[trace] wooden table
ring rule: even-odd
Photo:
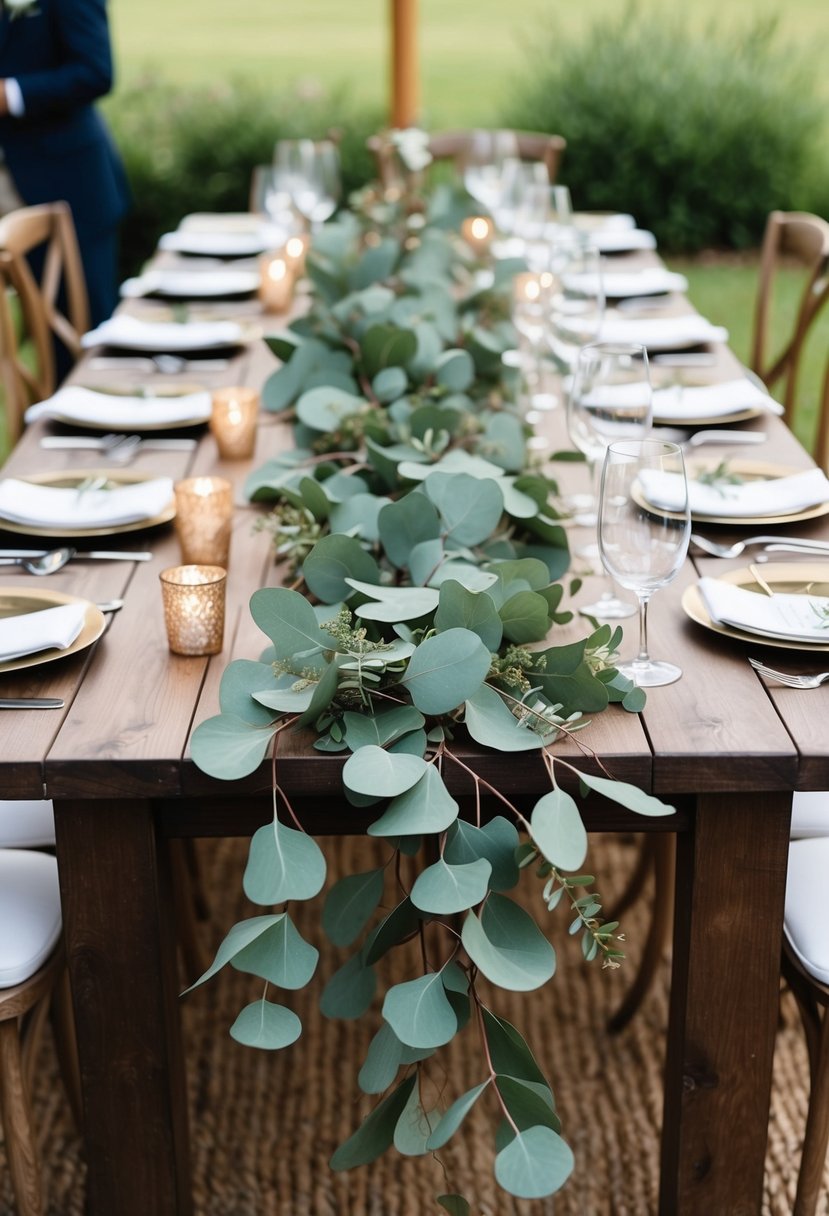
[[[206,433],[194,453],[141,453],[134,467],[171,474],[217,473],[234,481],[239,500],[231,552],[225,651],[214,660],[170,656],[162,621],[158,572],[179,559],[172,528],[117,539],[154,550],[152,563],[71,563],[48,586],[98,599],[124,596],[125,606],[93,649],[42,668],[0,676],[1,694],[64,696],[66,711],[4,713],[1,763],[4,797],[53,797],[67,948],[76,1013],[84,1095],[89,1216],[183,1216],[191,1212],[188,1137],[168,854],[165,837],[246,834],[271,817],[268,771],[230,785],[208,779],[190,760],[188,741],[193,725],[216,712],[219,677],[230,658],[256,656],[264,643],[245,608],[252,589],[279,581],[265,535],[251,533],[257,510],[241,503],[244,475],[290,441],[282,425],[264,417],[252,463],[223,464]],[[589,828],[678,831],[677,906],[659,1207],[664,1216],[747,1215],[760,1210],[774,1039],[791,790],[829,788],[829,740],[812,698],[782,687],[766,687],[745,661],[750,648],[704,631],[683,616],[679,598],[697,573],[689,561],[678,580],[655,597],[651,610],[651,650],[680,662],[684,673],[679,683],[652,691],[641,717],[610,707],[590,728],[589,741],[611,773],[678,802],[675,819],[643,820],[596,800],[585,811]],[[311,754],[297,736],[280,745],[281,779],[311,831],[342,830],[341,757]],[[521,800],[544,789],[542,764],[495,754],[477,756],[479,771]],[[31,426],[5,467],[8,475],[89,463],[88,454],[41,451],[38,444],[48,424]],[[260,383],[275,362],[260,342],[239,356],[226,372],[198,376],[204,383]],[[777,418],[760,422],[769,441],[753,453],[804,467],[809,459]],[[829,537],[829,526],[821,519],[796,525],[798,534]],[[712,380],[733,373],[735,360],[723,347]],[[584,634],[578,624],[558,631],[560,642]],[[366,821],[348,807],[349,829],[360,832]],[[695,561],[698,570],[723,572],[723,562]],[[817,669],[820,663],[798,653],[796,667]],[[29,543],[9,533],[0,536],[6,547]],[[633,651],[636,630],[628,625],[624,651]],[[14,573],[16,587],[43,582]],[[550,416],[553,429],[564,427],[560,412]],[[75,378],[92,379],[89,362]],[[587,579],[582,602],[596,590]]]

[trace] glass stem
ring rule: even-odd
[[[647,629],[647,612],[650,596],[649,594],[644,594],[639,592],[639,651],[636,661],[638,663],[650,663],[650,657],[648,652]]]

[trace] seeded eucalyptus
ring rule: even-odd
[[[213,776],[231,781],[253,773],[273,750],[274,818],[253,836],[243,887],[251,901],[276,910],[233,926],[200,984],[228,962],[265,980],[265,995],[241,1012],[230,1032],[240,1043],[270,1049],[286,1048],[302,1031],[295,1013],[269,998],[270,987],[291,991],[311,982],[318,951],[300,936],[285,905],[319,895],[327,872],[321,848],[304,830],[279,779],[278,737],[294,727],[311,728],[317,751],[342,754],[344,797],[377,815],[367,830],[388,848],[384,866],[344,877],[329,890],[322,909],[322,929],[349,955],[321,991],[324,1015],[360,1019],[378,999],[376,963],[412,937],[420,943],[421,967],[382,995],[382,1022],[356,1078],[364,1093],[384,1096],[331,1161],[334,1170],[369,1163],[393,1145],[406,1156],[439,1152],[480,1099],[495,1117],[495,1175],[501,1187],[521,1198],[545,1197],[559,1189],[574,1168],[549,1085],[522,1035],[485,1003],[479,980],[516,992],[537,989],[555,974],[556,950],[531,916],[510,895],[525,874],[540,908],[566,907],[586,958],[614,968],[623,956],[616,923],[603,923],[592,877],[582,873],[588,840],[576,801],[559,782],[579,783],[643,815],[667,815],[672,809],[632,786],[584,773],[554,752],[557,739],[581,730],[613,700],[635,713],[645,698],[613,665],[622,632],[605,625],[575,643],[549,644],[557,626],[571,621],[562,581],[569,559],[556,481],[528,458],[526,426],[516,411],[511,371],[501,358],[516,342],[508,319],[511,266],[501,265],[482,281],[451,228],[459,209],[446,191],[433,199],[425,222],[366,195],[362,215],[348,214],[319,233],[308,266],[314,292],[311,310],[269,345],[283,362],[264,387],[263,401],[293,424],[296,446],[252,473],[246,488],[251,500],[273,504],[261,525],[270,531],[289,586],[254,591],[249,608],[267,643],[257,659],[232,662],[221,679],[220,714],[197,727],[191,744],[196,764]],[[486,749],[529,754],[550,786],[528,814],[475,771],[468,740]],[[481,1081],[463,1095],[429,1085],[435,1054],[461,1032],[479,1036]],[[465,1198],[449,1192],[436,1200],[450,1214],[470,1211]],[[416,860],[416,880],[404,881],[403,857]],[[470,817],[459,818],[458,790],[471,806]]]

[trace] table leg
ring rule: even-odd
[[[708,794],[699,797],[691,830],[678,836],[676,917],[670,1023],[667,1054],[659,1211],[665,1216],[699,1216],[700,1212],[728,1216],[756,1216],[761,1207],[773,1054],[778,1015],[780,954],[791,800],[791,793]]]
[[[192,1210],[185,1079],[179,1018],[176,950],[167,850],[157,845],[152,802],[122,801],[115,810],[105,801],[66,801],[55,804],[57,843],[66,946],[78,1038],[88,1170],[87,1211],[92,1216],[190,1216]]]

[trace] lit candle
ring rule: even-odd
[[[195,477],[178,482],[175,487],[176,517],[176,529],[184,563],[227,566],[233,510],[233,492],[231,482],[217,477]]]
[[[170,651],[178,655],[197,656],[217,654],[222,650],[225,612],[226,570],[218,566],[196,564],[169,568],[160,573],[165,623]]]
[[[463,238],[467,243],[479,256],[486,253],[494,235],[494,225],[488,217],[469,217],[463,220],[461,227],[461,233]]]
[[[540,303],[545,285],[542,281],[542,276],[528,272],[516,274],[513,281],[513,297],[516,304],[536,305]]]
[[[304,273],[307,253],[310,247],[310,238],[306,235],[295,235],[288,239],[281,253],[296,278],[301,277]]]
[[[280,255],[265,254],[260,263],[260,299],[266,312],[279,313],[287,311],[291,305],[293,297],[295,280],[295,273],[285,256]]]
[[[227,387],[215,391],[212,396],[212,408],[210,428],[216,440],[220,456],[224,459],[240,459],[252,457],[254,450],[259,397],[255,390],[247,387]]]

